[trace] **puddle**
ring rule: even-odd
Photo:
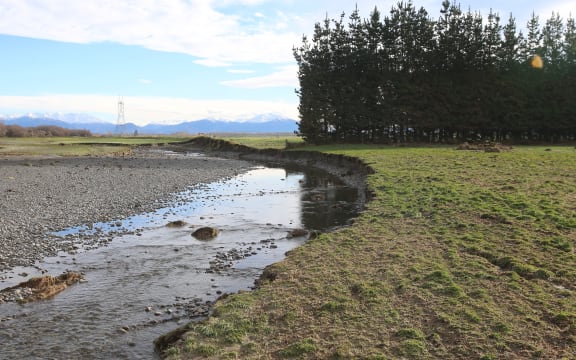
[[[271,166],[256,168],[228,180],[196,187],[177,195],[175,203],[158,211],[115,221],[68,229],[55,235],[68,242],[85,237],[87,245],[79,248],[75,254],[64,254],[46,259],[32,268],[18,268],[8,273],[0,273],[0,288],[5,288],[47,271],[50,275],[58,275],[65,271],[80,271],[85,273],[86,282],[74,285],[50,300],[20,305],[12,302],[0,304],[0,342],[2,346],[1,358],[84,359],[154,359],[153,340],[180,325],[206,314],[210,303],[222,294],[250,289],[266,265],[282,260],[285,252],[306,242],[306,237],[289,237],[289,231],[300,228],[322,232],[344,224],[358,213],[358,190],[344,185],[336,178],[320,170]],[[219,235],[211,241],[200,241],[191,236],[193,228],[211,226],[220,229]],[[178,228],[166,227],[167,222],[181,220],[188,224]],[[27,273],[27,277],[17,275]]]

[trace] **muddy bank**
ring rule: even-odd
[[[176,151],[186,151],[190,149],[200,149],[215,156],[223,158],[256,161],[265,162],[292,163],[319,168],[339,177],[346,183],[359,189],[362,202],[370,200],[372,194],[367,188],[365,180],[367,175],[375,173],[373,169],[358,158],[337,154],[332,154],[313,151],[292,150],[288,151],[280,149],[256,149],[244,145],[231,143],[227,141],[219,139],[207,137],[197,137],[182,143],[170,145],[170,148]]]

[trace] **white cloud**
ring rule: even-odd
[[[254,70],[240,69],[228,69],[227,71],[228,73],[237,74],[250,74],[255,72]]]
[[[315,22],[322,21],[326,15],[337,19],[343,10],[349,16],[355,5],[348,0],[321,0],[312,2],[301,0],[177,0],[124,0],[120,1],[106,0],[0,0],[0,33],[19,36],[77,43],[85,43],[109,41],[130,45],[136,45],[155,50],[188,54],[198,58],[196,63],[208,66],[228,66],[239,63],[283,64],[294,63],[292,47],[301,44],[302,34],[312,34]],[[374,0],[357,0],[362,17],[368,17],[375,4]],[[440,6],[433,0],[416,1],[416,6],[425,5],[432,14],[436,13]],[[379,9],[386,15],[389,10],[389,4],[378,4]],[[230,12],[248,6],[253,7],[242,14]],[[428,8],[430,2],[435,5]]]
[[[297,76],[298,66],[285,66],[276,72],[268,75],[237,80],[224,81],[220,84],[227,86],[251,89],[273,87],[291,87],[295,88],[299,86]]]
[[[278,33],[275,28],[275,20],[252,15],[257,26],[245,26],[245,21],[238,15],[225,13],[222,7],[227,2],[207,0],[184,1],[164,0],[134,0],[112,1],[90,0],[77,1],[65,0],[1,0],[0,5],[0,33],[4,34],[77,43],[84,43],[110,41],[131,45],[138,45],[155,50],[185,53],[200,58],[199,64],[214,66],[240,62],[247,63],[285,63],[293,61],[291,52],[292,46],[300,40],[299,31],[293,32],[289,29]],[[263,0],[243,0],[241,1],[227,1],[228,5],[260,5]],[[216,10],[215,3],[221,11]]]
[[[200,100],[181,98],[157,97],[130,97],[124,96],[123,100],[125,107],[125,113],[126,121],[141,125],[152,123],[172,124],[185,121],[209,118],[237,121],[248,119],[259,115],[273,113],[294,119],[298,119],[297,100],[293,102],[279,101],[233,100]],[[110,121],[116,119],[118,98],[114,96],[92,95],[64,95],[28,96],[0,96],[0,113],[41,112],[85,113],[102,114],[103,120]]]
[[[560,15],[564,20],[571,16],[576,19],[576,6],[573,0],[568,1],[558,1],[550,3],[546,3],[546,5],[536,9],[536,14],[540,16],[540,23],[544,24],[546,20],[550,18],[553,12]]]
[[[139,83],[144,85],[148,85],[152,83],[152,81],[147,79],[139,79],[138,81]]]
[[[226,62],[219,60],[208,58],[204,58],[206,59],[202,59],[194,61],[196,64],[205,66],[210,67],[225,67],[232,66],[231,62]]]

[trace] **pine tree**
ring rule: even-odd
[[[526,63],[530,62],[531,57],[535,55],[542,55],[542,36],[539,21],[539,17],[533,13],[531,17],[527,24],[527,31],[526,38],[522,46],[521,51],[521,55]]]
[[[367,20],[362,19],[357,7],[346,20],[344,12],[337,21],[329,18],[315,25],[311,41],[304,37],[301,46],[292,50],[299,67],[300,133],[307,141],[315,143],[338,142],[398,142],[417,141],[446,142],[472,140],[556,141],[563,139],[576,139],[576,108],[572,105],[576,92],[576,24],[571,16],[564,25],[558,14],[553,14],[541,30],[538,17],[533,13],[527,27],[526,37],[517,32],[515,19],[511,13],[505,26],[501,26],[498,14],[490,12],[485,25],[480,13],[469,10],[465,14],[456,6],[445,0],[438,21],[430,19],[424,7],[417,11],[411,1],[400,1],[384,19],[375,7]],[[542,56],[545,62],[544,70],[528,66],[534,54]]]
[[[558,71],[562,66],[562,56],[564,44],[564,27],[563,22],[558,13],[552,13],[552,15],[546,22],[542,34],[542,57],[547,65],[547,69],[554,71]]]
[[[564,51],[565,63],[567,67],[576,70],[576,22],[574,18],[570,16],[567,20],[565,29],[564,38]]]
[[[508,22],[503,29],[503,39],[498,57],[500,60],[500,69],[504,71],[509,71],[514,69],[521,60],[520,54],[519,53],[521,44],[523,40],[523,36],[521,32],[517,35],[517,30],[515,18],[510,14]]]
[[[299,48],[294,49],[294,55],[299,66],[299,75],[300,89],[298,93],[300,100],[299,110],[300,114],[299,130],[306,140],[315,143],[320,143],[328,141],[330,132],[333,112],[330,107],[329,88],[330,82],[327,75],[330,68],[331,58],[329,43],[331,29],[330,28],[330,22],[327,17],[323,25],[319,23],[315,24],[314,33],[311,44],[305,36],[303,39],[303,45]]]
[[[503,27],[500,24],[500,18],[497,13],[493,13],[491,8],[487,18],[487,24],[484,28],[484,32],[482,48],[483,52],[483,68],[493,70],[497,68],[499,61],[500,63],[499,53],[502,46],[502,41],[500,35]]]

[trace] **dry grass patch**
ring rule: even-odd
[[[48,299],[53,297],[70,286],[77,283],[83,279],[83,274],[76,272],[66,272],[58,276],[51,276],[47,275],[38,277],[34,277],[13,287],[2,290],[9,292],[15,289],[25,289],[29,291],[25,297],[20,302],[24,303]]]

